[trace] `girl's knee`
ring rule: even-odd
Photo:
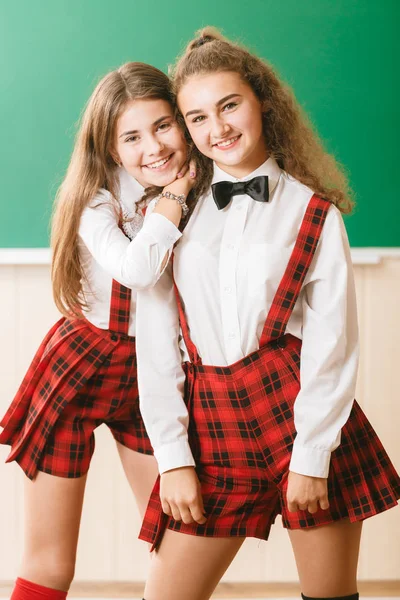
[[[21,575],[23,578],[49,588],[67,591],[73,580],[75,572],[75,560],[59,556],[53,551],[44,551],[40,552],[36,552],[34,556],[25,555],[22,566]]]

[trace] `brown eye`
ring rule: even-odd
[[[158,130],[164,131],[168,129],[169,127],[170,129],[171,123],[167,122],[165,123],[163,123],[159,125]]]
[[[237,105],[237,103],[231,102],[227,104],[226,104],[223,109],[224,111],[225,109],[229,110],[236,107]]]

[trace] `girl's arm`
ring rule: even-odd
[[[140,410],[158,462],[160,473],[184,466],[194,466],[195,462],[189,446],[187,431],[189,418],[183,396],[185,377],[179,345],[180,327],[172,277],[172,265],[170,262],[155,286],[151,289],[140,291],[137,297],[137,319],[136,342],[138,366],[138,378],[140,405]]]
[[[328,476],[331,453],[340,443],[341,429],[348,419],[354,400],[359,354],[357,313],[353,270],[348,239],[340,212],[333,205],[329,211],[312,265],[306,279],[303,300],[303,335],[300,374],[301,388],[294,406],[295,427],[297,432],[289,470],[300,474],[323,478]]]
[[[119,227],[116,218],[115,211],[108,196],[102,198],[97,196],[93,207],[87,207],[82,214],[79,231],[80,240],[97,262],[111,277],[129,288],[144,289],[155,284],[162,271],[162,264],[164,257],[172,248],[174,244],[182,235],[174,224],[162,215],[150,215],[136,237],[131,241],[126,237]]]
[[[127,287],[138,289],[145,289],[154,285],[162,273],[166,265],[174,244],[181,236],[178,227],[182,214],[182,210],[179,204],[171,199],[161,198],[153,214],[149,211],[142,228],[133,240],[129,241],[118,226],[115,212],[109,193],[102,191],[94,199],[91,206],[87,207],[82,214],[79,231],[80,240],[99,264],[103,268],[116,280]],[[182,178],[175,181],[164,189],[176,195],[182,194],[187,195],[194,183],[194,178],[187,173]],[[192,165],[191,173],[195,169]]]
[[[140,406],[142,416],[155,453],[161,475],[160,496],[163,511],[177,520],[182,520],[186,523],[196,522],[201,524],[206,521],[200,485],[194,466],[195,462],[189,445],[187,432],[189,418],[187,408],[183,399],[185,376],[181,365],[182,359],[179,347],[179,335],[180,331],[177,306],[174,293],[172,275],[172,264],[170,263],[154,288],[138,292],[137,301],[137,320],[136,341]]]

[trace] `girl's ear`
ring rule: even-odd
[[[118,154],[115,150],[111,150],[110,153],[111,156],[114,161],[118,167],[122,167],[122,162],[121,162]]]

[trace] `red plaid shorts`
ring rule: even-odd
[[[139,410],[135,340],[125,333],[129,320],[130,291],[114,281],[111,308],[111,321],[112,331],[98,329],[84,319],[62,319],[54,325],[41,344],[12,403],[0,424],[4,428],[0,436],[0,443],[12,445],[7,462],[16,460],[29,478],[33,479],[38,470],[60,477],[75,478],[87,474],[94,449],[94,429],[103,423],[109,427],[115,439],[132,450],[146,454],[153,453]]]
[[[300,363],[301,341],[284,331],[311,260],[327,209],[325,202],[317,199],[310,203],[292,255],[269,312],[260,341],[260,349],[229,367],[203,365],[190,336],[180,297],[177,292],[178,305],[183,335],[192,361],[185,364],[186,374],[185,396],[189,414],[189,439],[196,463],[207,519],[204,525],[187,525],[163,514],[159,496],[159,479],[154,487],[139,537],[157,547],[166,528],[188,534],[215,537],[255,537],[265,540],[277,515],[281,513],[284,526],[291,529],[315,527],[346,518],[352,521],[364,519],[396,505],[400,494],[400,479],[376,434],[358,404],[354,403],[349,419],[342,431],[340,446],[332,453],[328,482],[329,508],[311,515],[308,511],[289,512],[286,501],[287,479],[293,444],[296,434],[292,409],[300,387]]]

